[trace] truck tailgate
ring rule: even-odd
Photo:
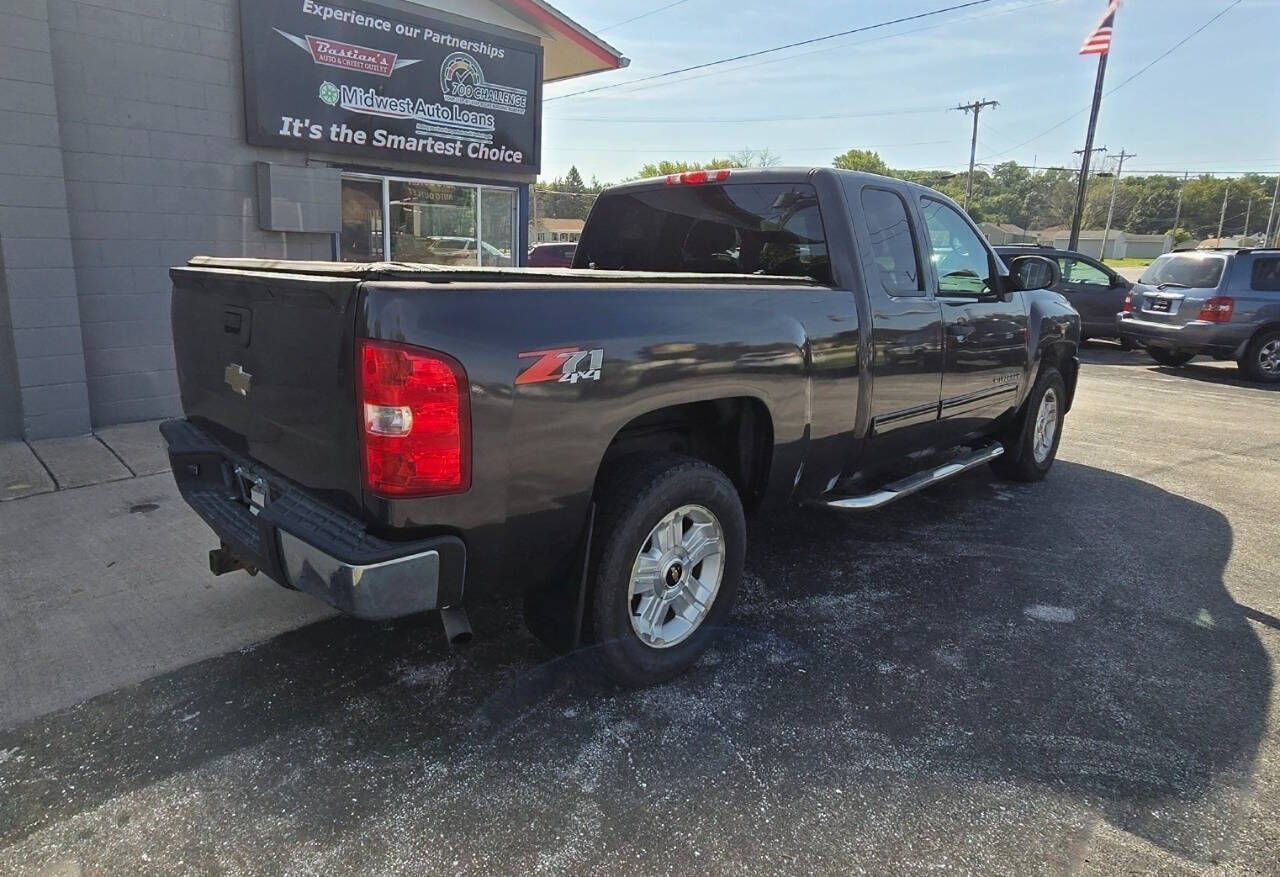
[[[357,511],[360,504],[353,337],[360,278],[351,276],[321,276],[192,266],[173,269],[172,325],[181,397],[186,416],[235,451],[259,461],[289,479],[323,494],[338,505]]]

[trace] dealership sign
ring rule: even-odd
[[[240,0],[248,142],[260,145],[474,168],[539,169],[540,127],[541,47],[378,6],[345,0],[341,5],[313,0]]]

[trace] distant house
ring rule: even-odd
[[[1173,246],[1173,237],[1167,234],[1149,235],[1126,233],[1123,258],[1153,259],[1172,250]]]
[[[1102,229],[1081,230],[1075,251],[1094,258],[1116,259],[1125,257],[1126,233],[1113,229],[1106,235],[1106,253],[1102,254],[1102,245],[1104,233]],[[1053,246],[1059,249],[1067,249],[1070,238],[1070,229],[1065,229],[1055,234]]]
[[[994,245],[1003,245],[1025,243],[1037,243],[1036,234],[1013,224],[1007,223],[980,222],[979,227],[990,243]]]
[[[530,238],[536,243],[550,242],[574,242],[579,241],[585,222],[581,219],[539,218],[532,224]]]
[[[1036,242],[1042,245],[1049,246],[1055,246],[1055,241],[1058,235],[1069,233],[1069,228],[1066,226],[1053,226],[1042,230],[1029,232],[1034,236]]]
[[[1249,248],[1262,246],[1262,237],[1253,235],[1239,235],[1220,238],[1209,238],[1202,241],[1198,244],[1198,248]]]
[[[1104,229],[1089,229],[1080,231],[1076,251],[1095,258],[1114,259],[1131,258],[1150,259],[1170,251],[1173,246],[1172,235],[1146,235],[1130,233],[1115,229],[1106,232],[1106,253],[1102,253]],[[1066,249],[1069,241],[1069,228],[1055,233],[1053,244],[1057,248]]]

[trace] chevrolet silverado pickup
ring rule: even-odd
[[[162,425],[179,491],[219,538],[209,560],[214,572],[256,571],[362,618],[381,619],[438,609],[452,640],[471,635],[465,605],[502,589],[520,589],[529,628],[556,649],[593,643],[608,674],[627,686],[657,683],[689,667],[726,620],[742,578],[746,513],[800,503],[863,513],[984,463],[1011,479],[1039,480],[1052,463],[1077,381],[1080,316],[1051,287],[1060,277],[1057,264],[1034,254],[999,260],[969,218],[948,198],[921,186],[878,176],[823,168],[692,172],[608,188],[594,204],[571,269],[469,268],[397,263],[355,264],[200,258],[173,270],[172,320],[184,417]]]

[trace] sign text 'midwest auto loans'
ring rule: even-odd
[[[338,4],[304,0],[241,0],[248,141],[256,144],[384,158],[422,157],[434,164],[538,170],[541,57],[540,47],[397,11],[393,19],[381,8],[350,0]]]

